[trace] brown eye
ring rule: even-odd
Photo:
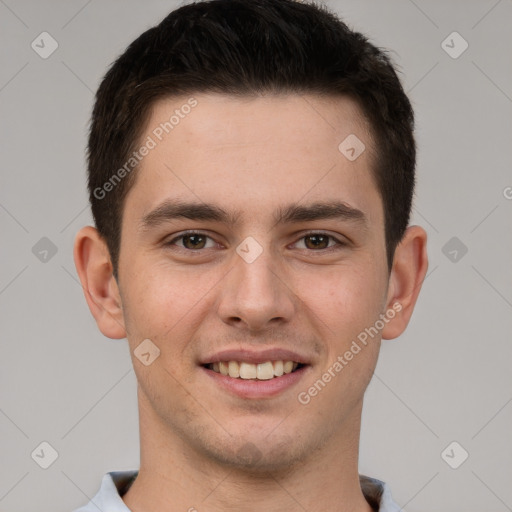
[[[190,235],[185,235],[181,237],[183,241],[183,246],[188,249],[201,249],[205,247],[207,237],[199,234],[188,234]]]
[[[331,237],[326,235],[320,234],[311,234],[313,235],[308,235],[304,237],[306,247],[309,249],[324,249],[328,248],[329,244],[329,240]]]
[[[215,241],[209,236],[200,232],[188,232],[176,237],[165,244],[165,246],[170,247],[176,246],[180,250],[186,250],[190,252],[195,251],[199,252],[203,249],[210,249],[215,247]]]

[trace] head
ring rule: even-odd
[[[288,467],[343,433],[357,431],[363,395],[376,364],[381,338],[394,338],[406,329],[427,267],[424,230],[408,226],[414,186],[415,150],[412,109],[387,55],[323,8],[287,0],[216,0],[182,6],[133,42],[111,67],[98,89],[92,119],[88,150],[89,191],[96,228],[84,228],[76,239],[75,259],[89,305],[103,334],[113,338],[128,338],[139,384],[141,420],[150,428],[161,425],[195,452],[227,464],[267,468]],[[232,386],[214,370],[215,363],[233,360],[259,362],[284,360],[300,362],[284,390]],[[144,339],[144,353],[151,352],[147,366],[136,355]],[[257,446],[258,457],[247,456],[247,446]]]
[[[390,269],[395,248],[408,225],[415,181],[415,143],[413,135],[414,118],[412,108],[386,53],[372,45],[362,34],[353,31],[333,14],[321,7],[291,1],[245,0],[216,0],[187,5],[170,13],[160,24],[141,34],[113,64],[98,89],[91,124],[88,149],[88,184],[93,216],[98,230],[107,243],[115,273],[117,273],[123,212],[126,195],[136,180],[139,161],[132,156],[144,142],[142,135],[147,124],[151,109],[158,99],[214,92],[235,97],[245,97],[266,94],[312,94],[324,97],[348,97],[356,102],[370,127],[373,158],[370,171],[380,194],[384,209],[387,261]]]

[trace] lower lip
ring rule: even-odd
[[[308,370],[310,366],[303,366],[293,372],[267,380],[257,380],[236,378],[232,378],[213,371],[204,367],[202,369],[215,383],[230,392],[242,398],[249,399],[258,399],[274,397],[295,385],[305,374]]]

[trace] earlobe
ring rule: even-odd
[[[386,310],[391,311],[392,308],[396,313],[382,331],[382,339],[392,339],[398,337],[406,328],[412,315],[428,266],[427,245],[427,235],[424,229],[418,226],[409,226],[395,252],[389,283]]]
[[[89,309],[94,317],[101,332],[106,336],[113,339],[125,338],[126,334],[121,299],[117,283],[113,275],[113,270],[107,246],[104,240],[95,228],[88,226],[81,229],[75,238],[74,251],[74,258],[75,264]]]

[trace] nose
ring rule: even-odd
[[[265,249],[254,261],[246,260],[236,255],[233,270],[227,274],[223,282],[218,314],[225,323],[255,332],[275,327],[290,321],[296,309],[296,301],[290,280],[280,268],[269,249]]]

